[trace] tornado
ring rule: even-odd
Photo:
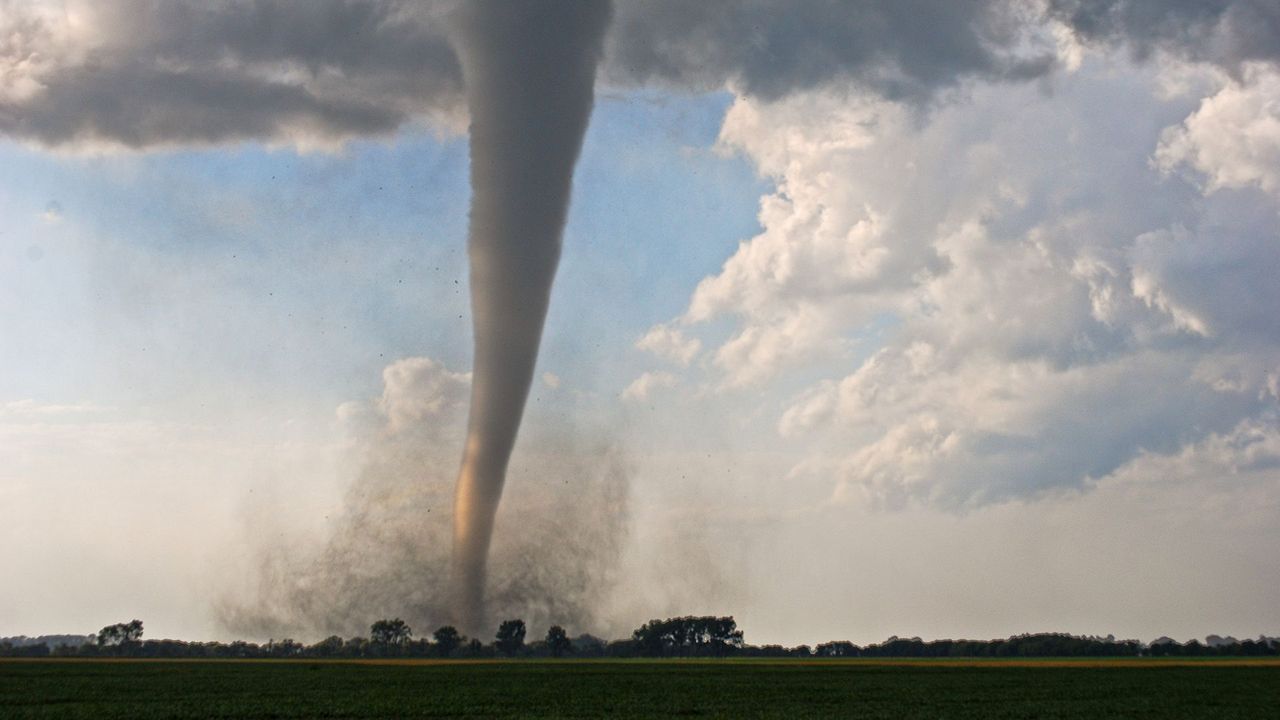
[[[474,343],[473,376],[467,434],[455,494],[452,574],[456,621],[467,631],[478,632],[485,621],[486,562],[507,470],[532,379],[561,246],[571,192],[572,177],[593,104],[594,79],[611,10],[608,0],[480,0],[460,6],[455,24],[470,116],[471,205],[468,246]]]

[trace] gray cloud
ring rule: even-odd
[[[1280,58],[1280,6],[1270,0],[1049,0],[1050,15],[1066,23],[1085,40],[1126,45],[1141,59],[1160,49],[1192,60],[1212,62],[1230,71],[1238,72],[1243,64],[1250,61],[1274,61]]]
[[[454,2],[256,2],[249,0],[204,3],[127,0],[36,6],[0,2],[0,133],[50,146],[109,144],[134,148],[260,140],[301,145],[332,144],[352,137],[388,134],[408,123],[424,121],[460,131],[466,113],[460,64],[446,26]],[[1233,69],[1250,60],[1275,60],[1280,52],[1280,9],[1262,0],[1164,2],[1051,0],[1046,11],[1007,1],[858,3],[812,0],[804,2],[639,0],[619,6],[607,43],[603,70],[606,81],[621,88],[655,83],[697,92],[731,86],[767,100],[826,84],[849,84],[889,98],[925,101],[967,79],[1026,80],[1051,74],[1058,61],[1049,19],[1065,23],[1086,41],[1127,44],[1140,58],[1159,48]]]
[[[733,81],[746,93],[770,99],[831,82],[851,82],[891,97],[927,97],[935,90],[969,77],[1024,79],[1043,75],[1052,68],[1054,55],[1046,46],[1030,52],[1015,52],[1014,46],[1027,38],[1026,18],[1017,17],[1011,4],[1000,2],[929,2],[853,3],[824,0],[808,2],[776,2],[771,0],[688,2],[676,0],[645,0],[620,4],[609,44],[607,78],[622,84],[644,84],[656,81],[697,89],[714,89]]]
[[[104,142],[134,148],[161,145],[217,143],[251,139],[286,140],[301,144],[334,142],[354,136],[385,134],[418,117],[446,118],[460,108],[462,83],[459,65],[443,31],[443,4],[327,2],[279,3],[241,1],[209,3],[125,1],[63,5],[59,13],[9,3],[0,10],[0,32],[8,44],[0,53],[0,132],[54,146]]]

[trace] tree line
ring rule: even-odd
[[[521,618],[502,621],[490,642],[465,636],[447,624],[419,638],[402,618],[384,619],[372,623],[368,637],[345,638],[335,635],[309,645],[287,638],[260,644],[248,642],[190,642],[178,640],[143,640],[143,623],[139,620],[109,625],[75,643],[64,641],[77,636],[58,636],[59,643],[27,642],[22,638],[0,640],[0,656],[17,657],[265,658],[534,658],[771,657],[832,658],[1055,657],[1280,656],[1280,638],[1241,640],[1211,636],[1204,643],[1194,640],[1182,644],[1165,637],[1148,644],[1133,640],[1051,633],[1027,634],[992,640],[924,640],[892,637],[882,643],[860,646],[848,641],[833,641],[813,646],[748,645],[732,616],[689,616],[650,621],[635,630],[629,638],[607,641],[585,633],[571,638],[563,626],[552,625],[542,637],[527,641],[527,627]]]

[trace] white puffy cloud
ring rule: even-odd
[[[1196,186],[1159,172],[1170,156],[1169,117],[1188,117],[1182,128],[1197,128],[1207,106],[1159,89],[1159,69],[1104,66],[1095,57],[1047,94],[1024,87],[974,86],[964,100],[926,116],[885,100],[825,91],[769,102],[740,96],[726,117],[720,142],[750,159],[777,187],[761,201],[761,234],[743,242],[718,273],[699,283],[680,322],[689,334],[709,340],[727,319],[735,328],[727,339],[710,345],[715,374],[724,386],[768,388],[818,376],[775,415],[778,432],[801,448],[790,482],[829,483],[832,501],[900,505],[918,501],[952,509],[1089,487],[1143,456],[1172,457],[1243,426],[1269,428],[1278,409],[1271,379],[1280,369],[1280,288],[1272,280],[1280,270],[1278,206],[1264,194],[1214,194],[1204,199]],[[1265,162],[1258,161],[1249,177],[1259,185]],[[1215,98],[1238,87],[1225,79]]]
[[[1254,66],[1241,82],[1230,82],[1217,93],[1204,99],[1199,108],[1179,125],[1168,128],[1163,134],[1155,158],[1159,166],[1168,172],[1184,164],[1205,176],[1209,193],[1217,189],[1256,186],[1270,193],[1280,194],[1280,73],[1270,66]]]
[[[651,371],[643,373],[630,383],[621,393],[622,400],[643,401],[648,399],[653,392],[659,389],[674,387],[678,382],[678,378],[671,373]]]
[[[762,199],[759,219],[764,231],[741,244],[719,273],[701,281],[679,323],[691,327],[728,314],[744,319],[740,331],[714,351],[714,363],[725,372],[727,386],[742,386],[765,380],[784,366],[816,352],[837,352],[842,345],[838,330],[867,319],[875,307],[856,299],[872,298],[901,286],[902,269],[928,263],[919,244],[889,241],[890,223],[876,204],[875,179],[864,173],[853,175],[842,170],[865,160],[878,128],[910,125],[910,111],[889,103],[824,92],[796,97],[783,103],[769,105],[739,97],[726,116],[719,141],[725,149],[745,153],[777,184],[777,191]],[[888,202],[889,187],[878,196]],[[649,335],[662,332],[665,326],[657,326]]]
[[[378,402],[378,409],[386,418],[388,430],[393,433],[422,424],[434,417],[443,416],[450,417],[467,405],[471,374],[452,372],[436,361],[423,357],[413,357],[399,360],[387,366],[383,372],[384,391]]]
[[[636,348],[650,352],[660,357],[687,367],[701,350],[701,341],[697,338],[687,338],[680,329],[666,325],[657,325],[652,328],[636,342]]]
[[[1040,361],[1006,362],[964,359],[956,368],[920,367],[910,355],[916,348],[884,350],[833,387],[820,390],[807,400],[810,408],[825,395],[828,409],[808,416],[808,427],[837,438],[864,438],[856,450],[809,469],[832,472],[839,480],[833,497],[838,500],[864,499],[897,506],[915,498],[948,507],[979,504],[1064,489],[1089,486],[1144,452],[1173,453],[1196,434],[1227,431],[1242,419],[1255,418],[1268,404],[1257,385],[1242,388],[1210,380],[1213,372],[1191,357],[1150,352],[1120,356],[1105,362],[1058,370]]]

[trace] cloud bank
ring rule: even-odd
[[[456,0],[426,2],[326,0],[302,3],[121,0],[62,0],[35,4],[6,0],[0,6],[0,135],[63,149],[117,147],[137,149],[254,141],[324,148],[354,137],[386,136],[407,125],[426,124],[451,133],[465,128],[462,71],[449,26]],[[818,0],[800,2],[640,0],[621,4],[610,30],[602,72],[607,84],[623,88],[656,84],[691,91],[732,89],[767,101],[829,85],[854,87],[890,99],[930,102],[940,91],[974,80],[1019,81],[1045,77],[1072,61],[1075,42],[1125,46],[1141,57],[1159,51],[1213,63],[1237,73],[1247,62],[1275,60],[1280,11],[1264,0],[1169,2],[1055,0],[1032,4],[1001,1],[852,3]]]
[[[1125,46],[1140,60],[1158,52],[1165,52],[1193,61],[1210,63],[1237,74],[1250,62],[1262,61],[1273,62],[1280,58],[1280,7],[1267,0],[1049,0],[1047,9],[1050,16],[1064,23],[1077,35],[1089,42]]]
[[[1243,425],[1276,436],[1280,342],[1275,273],[1280,272],[1279,213],[1272,174],[1277,71],[1254,65],[1240,81],[1221,77],[1218,91],[1202,101],[1158,96],[1160,67],[1096,70],[1087,66],[1046,97],[1029,87],[977,87],[969,101],[940,109],[925,127],[910,121],[911,108],[882,98],[819,90],[772,102],[741,95],[724,120],[721,145],[748,157],[777,187],[760,202],[761,234],[742,243],[720,271],[699,282],[683,315],[649,333],[707,340],[705,380],[724,391],[779,386],[792,378],[849,371],[809,385],[777,414],[780,434],[809,448],[792,476],[836,485],[830,501],[901,505],[915,501],[954,509],[1090,487],[1143,454],[1170,455]],[[728,319],[736,329],[717,343],[714,327]]]
[[[304,146],[326,146],[354,137],[387,135],[409,122],[425,120],[447,127],[460,127],[462,95],[461,68],[444,32],[444,4],[339,2],[281,3],[236,1],[211,3],[134,1],[26,3],[5,1],[0,13],[0,133],[50,147],[120,147],[138,149],[260,140]]]

